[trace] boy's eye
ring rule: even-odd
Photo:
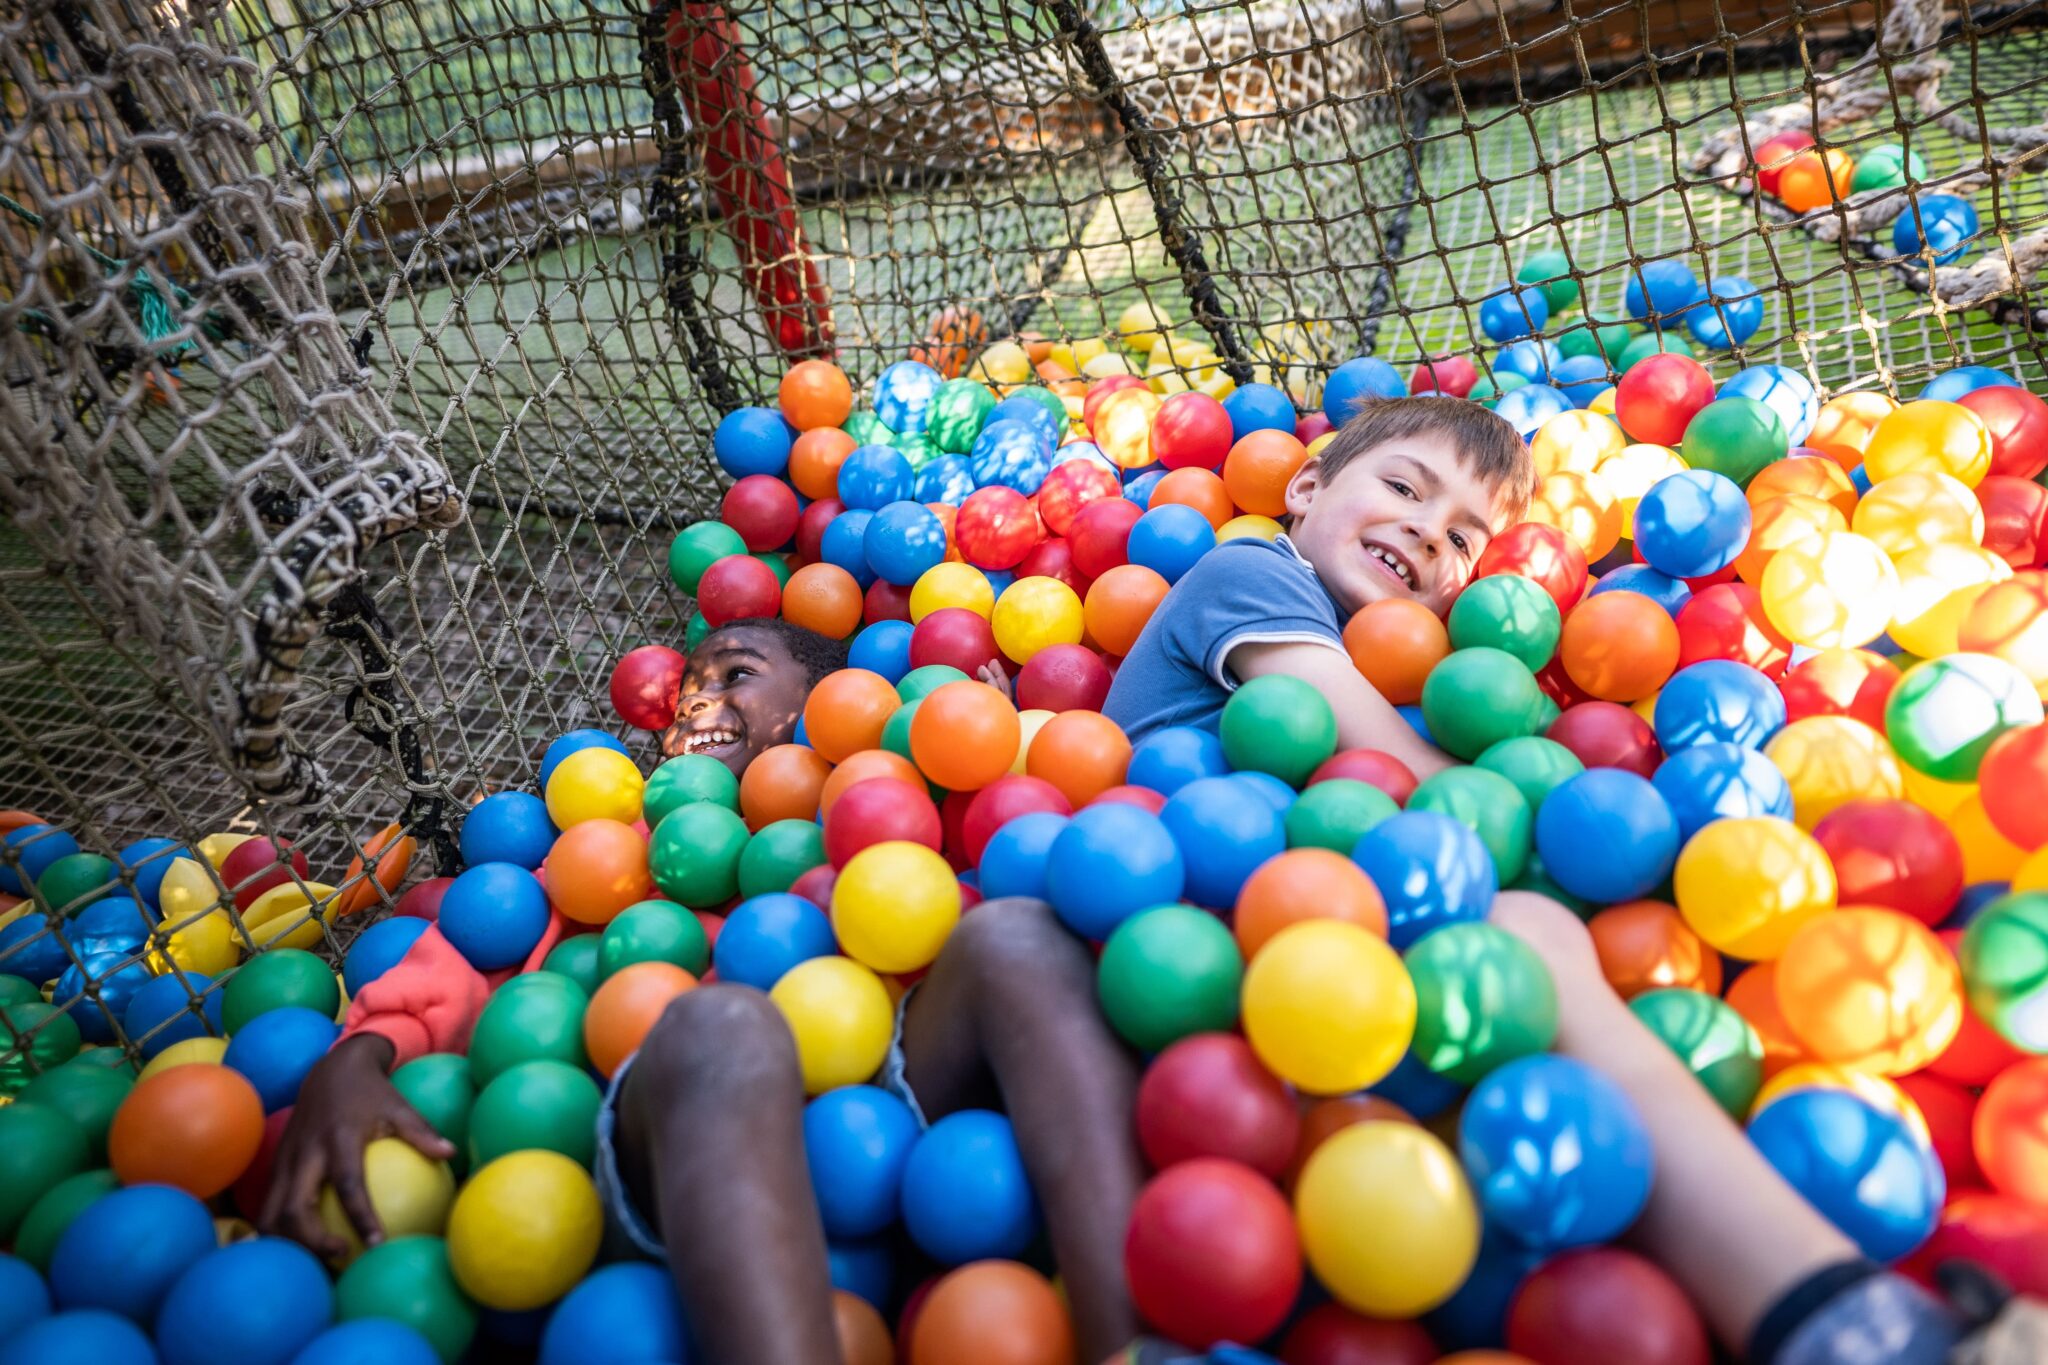
[[[742,678],[754,676],[756,671],[744,665],[736,665],[727,671],[726,678],[726,685],[731,686]]]
[[[1413,499],[1416,496],[1410,486],[1403,482],[1393,479],[1388,479],[1385,483],[1399,495]]]
[[[1460,553],[1469,555],[1469,545],[1467,540],[1461,533],[1454,531],[1448,537]]]

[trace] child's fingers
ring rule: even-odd
[[[398,1105],[391,1117],[394,1134],[431,1159],[445,1160],[455,1156],[455,1145],[433,1129],[417,1111],[408,1104]]]
[[[325,1179],[325,1163],[315,1148],[297,1151],[276,1167],[258,1224],[264,1231],[292,1238],[325,1260],[337,1257],[346,1251],[343,1242],[328,1231],[318,1216],[319,1191]]]
[[[343,1141],[332,1163],[328,1182],[335,1190],[344,1214],[366,1245],[376,1245],[383,1237],[381,1222],[372,1203],[363,1174],[360,1144]],[[328,1234],[337,1254],[345,1248]],[[316,1208],[313,1221],[324,1228],[318,1217]]]

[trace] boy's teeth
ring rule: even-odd
[[[1411,587],[1414,586],[1412,575],[1405,565],[1388,553],[1376,546],[1367,546],[1368,552],[1387,564],[1404,583]]]
[[[691,735],[686,742],[684,751],[692,753],[700,752],[706,749],[736,742],[738,737],[735,732],[722,730]]]

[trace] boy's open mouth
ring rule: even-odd
[[[1362,542],[1368,560],[1412,592],[1418,587],[1415,571],[1407,559],[1391,549],[1372,542]]]
[[[737,729],[722,726],[690,732],[685,738],[682,751],[686,755],[703,754],[713,756],[719,756],[743,742],[743,732]]]

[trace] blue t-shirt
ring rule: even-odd
[[[1343,650],[1341,612],[1313,569],[1283,535],[1273,541],[1249,537],[1226,542],[1204,556],[1167,594],[1119,669],[1102,710],[1135,742],[1161,728],[1185,725],[1215,731],[1225,702],[1241,681],[1225,665],[1232,648],[1251,642],[1311,642]]]

